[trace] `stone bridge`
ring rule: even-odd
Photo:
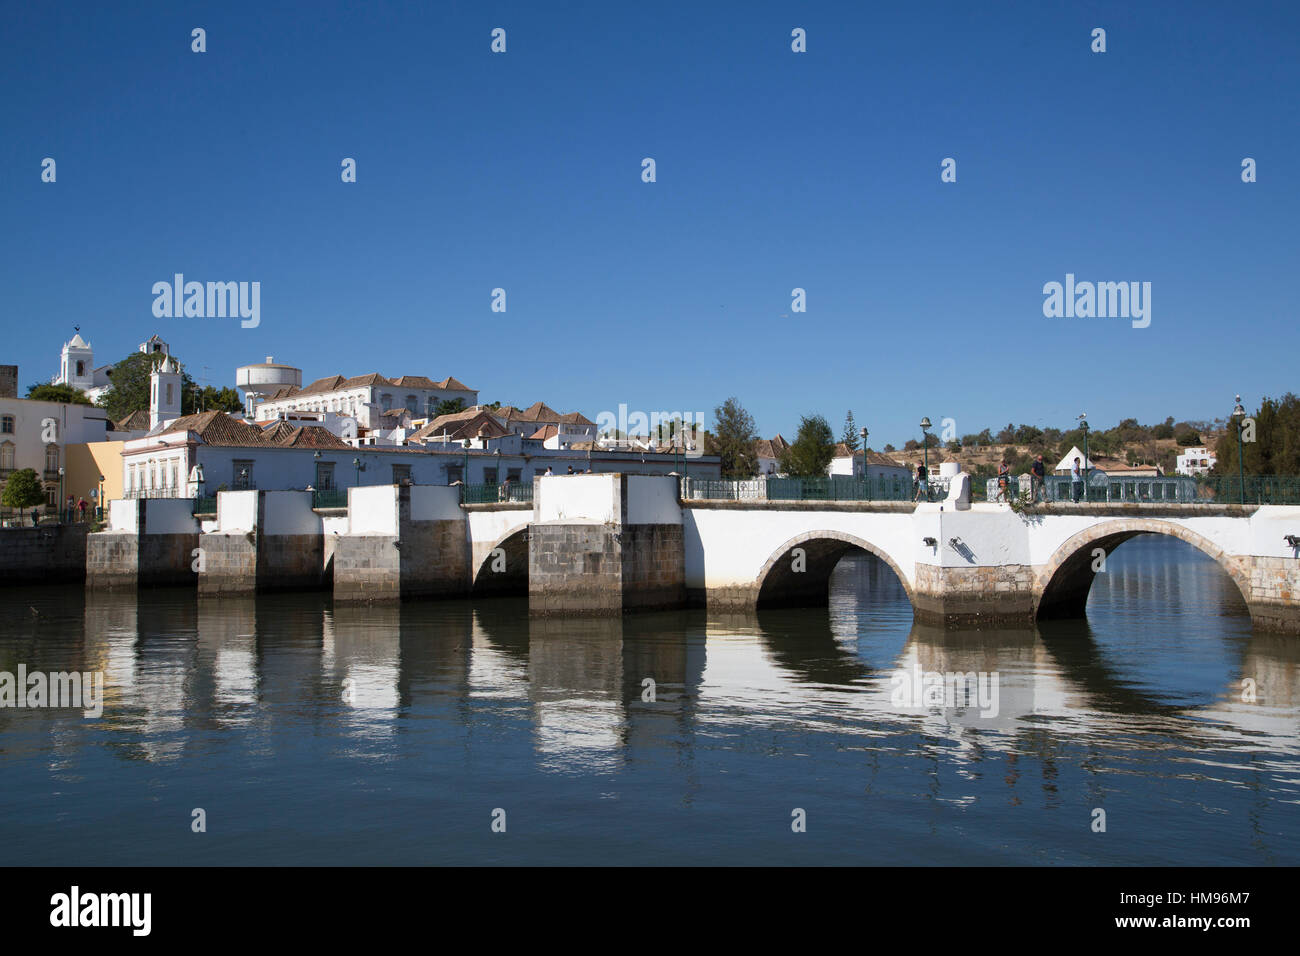
[[[193,581],[202,595],[302,588],[332,588],[336,604],[412,598],[526,593],[534,615],[607,614],[695,605],[728,611],[748,611],[761,606],[826,604],[831,571],[842,556],[855,551],[872,554],[894,570],[920,622],[953,628],[1024,626],[1044,617],[1081,617],[1094,576],[1115,547],[1137,534],[1156,533],[1179,538],[1214,558],[1236,584],[1258,627],[1300,634],[1300,516],[1300,507],[1138,503],[1118,505],[1053,503],[1018,513],[1005,504],[679,500],[675,478],[604,474],[536,478],[533,504],[461,505],[454,486],[373,486],[351,489],[347,509],[313,510],[309,492],[222,492],[216,518],[194,517],[188,500],[113,501],[111,529],[88,538],[87,584],[91,589]]]

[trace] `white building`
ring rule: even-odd
[[[256,421],[274,420],[284,412],[301,411],[331,412],[354,418],[361,429],[380,428],[382,413],[404,406],[413,416],[432,418],[438,402],[459,399],[469,406],[477,401],[477,391],[451,377],[435,382],[423,376],[406,375],[391,379],[376,373],[348,378],[338,375],[318,379],[302,389],[289,385],[280,387],[256,404],[253,414]]]
[[[1194,476],[1206,473],[1212,469],[1217,463],[1217,456],[1206,447],[1187,447],[1176,459],[1176,473],[1180,475]]]
[[[83,392],[91,403],[95,403],[112,388],[109,375],[112,365],[107,364],[95,367],[92,346],[81,337],[78,331],[71,340],[65,343],[61,353],[59,374],[50,379],[52,384],[67,384]],[[145,354],[170,354],[169,345],[155,334],[138,346],[138,351]]]
[[[865,458],[866,476],[873,480],[880,478],[897,478],[904,481],[911,481],[911,472],[907,465],[874,451],[868,451]],[[842,475],[861,478],[864,474],[864,457],[862,452],[852,452],[843,442],[835,445],[834,454],[826,472],[830,476]]]
[[[12,398],[0,398],[0,486],[16,470],[31,468],[43,482],[49,505],[56,507],[62,468],[68,465],[68,445],[106,441],[107,414],[103,409],[93,406]]]
[[[757,462],[757,475],[774,475],[780,473],[780,459],[790,450],[790,444],[779,433],[772,439],[759,439],[755,444],[755,451]]]

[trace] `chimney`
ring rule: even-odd
[[[17,398],[17,390],[18,366],[14,365],[0,365],[0,398]]]

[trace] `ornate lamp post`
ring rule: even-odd
[[[353,460],[354,467],[356,470],[356,486],[360,488],[360,476],[361,472],[365,471],[365,465],[358,457]]]
[[[99,509],[98,519],[102,521],[106,513],[104,499],[104,489],[105,475],[98,475],[98,511]]]
[[[1244,447],[1243,443],[1244,421],[1246,414],[1241,402],[1241,396],[1237,394],[1235,407],[1231,416],[1237,428],[1239,451],[1239,501],[1244,506]]]
[[[920,423],[920,426],[923,432],[924,464],[926,475],[927,500],[930,500],[929,487],[930,477],[928,465],[928,430],[933,426],[928,417],[923,417]]]
[[[1084,446],[1083,479],[1083,496],[1085,502],[1089,500],[1089,482],[1090,460],[1088,456],[1088,432],[1089,430],[1086,413],[1081,413],[1078,417],[1083,432]]]
[[[870,499],[870,492],[868,470],[867,447],[868,430],[865,426],[860,428],[860,435],[862,447],[863,461],[864,498]]]
[[[65,468],[61,465],[58,469],[60,491],[59,492],[59,524],[64,523],[64,517],[67,509],[64,494],[64,488]]]

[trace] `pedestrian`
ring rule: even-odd
[[[1009,479],[1010,475],[1009,466],[1005,459],[1000,462],[997,474],[997,488],[998,486],[997,500],[1009,503],[1008,490],[1009,492]]]
[[[918,464],[916,471],[916,492],[914,496],[914,501],[918,500],[923,493],[926,497],[929,502],[928,470],[925,464]]]
[[[1031,496],[1034,503],[1038,501],[1041,492],[1043,502],[1047,503],[1047,497],[1045,481],[1045,464],[1041,453],[1036,456],[1031,466]]]
[[[86,519],[87,502],[85,501],[84,497],[78,499],[77,507],[79,512],[79,521],[84,523]]]
[[[499,501],[506,502],[510,501],[510,478],[507,476],[501,487]]]
[[[567,466],[567,473],[568,475],[572,475],[574,474],[574,470],[572,465],[571,464]]]
[[[39,525],[39,512],[37,508],[33,506],[30,516],[32,523],[34,527]]]
[[[1080,458],[1076,457],[1073,460],[1073,465],[1071,473],[1072,493],[1073,501],[1077,503],[1082,498],[1084,489],[1084,476],[1082,471]]]
[[[74,498],[72,494],[68,494],[66,498],[63,520],[64,523],[72,523],[74,516]]]
[[[551,466],[548,466],[543,476],[553,476],[553,470]]]

